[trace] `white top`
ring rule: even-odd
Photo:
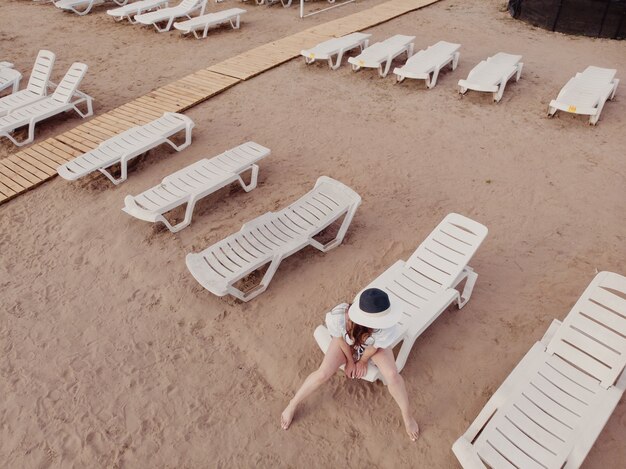
[[[346,325],[346,313],[350,304],[342,303],[333,308],[326,316],[325,320],[328,331],[332,337],[343,338],[349,345],[353,345],[352,341],[347,334]],[[393,327],[382,329],[375,329],[365,342],[364,346],[373,346],[377,348],[389,348],[400,338],[401,332],[398,325],[391,326]]]

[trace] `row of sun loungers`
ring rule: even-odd
[[[355,72],[363,68],[378,68],[379,76],[384,77],[389,73],[393,60],[406,52],[407,60],[404,65],[393,70],[399,83],[408,78],[424,80],[428,88],[435,87],[440,70],[449,65],[454,71],[458,64],[461,45],[441,41],[413,55],[415,36],[396,35],[369,46],[370,34],[354,33],[339,38],[335,38],[325,41],[310,49],[300,51],[307,65],[319,60],[327,60],[331,69],[336,70],[341,66],[343,55],[349,51],[357,49],[361,52],[357,56],[347,58]],[[606,101],[614,98],[619,81],[615,76],[616,70],[590,66],[570,80],[563,88],[556,99],[550,102],[548,115],[552,116],[559,110],[579,114],[589,115],[591,124],[596,124]],[[464,94],[469,90],[492,93],[495,103],[501,100],[508,81],[514,77],[519,82],[523,67],[522,56],[499,52],[476,65],[470,72],[467,78],[458,81],[459,93]]]
[[[50,77],[55,61],[55,54],[46,50],[41,50],[38,55],[26,88],[0,98],[0,137],[5,137],[19,147],[33,141],[36,123],[69,110],[74,110],[83,118],[93,115],[92,98],[78,90],[87,69],[87,65],[80,63],[73,64],[58,85],[51,82]],[[14,131],[24,126],[28,126],[28,136],[19,142],[13,135]],[[77,106],[85,104],[87,108],[84,112]],[[47,94],[50,89],[54,89],[52,95]]]
[[[239,8],[233,8],[213,13],[205,14],[207,0],[182,0],[178,5],[170,7],[168,0],[141,0],[137,2],[128,3],[123,1],[115,1],[118,7],[107,11],[108,14],[118,21],[127,20],[131,23],[152,26],[159,32],[171,31],[172,27],[180,31],[184,34],[192,34],[197,38],[203,38],[207,36],[209,28],[223,24],[230,24],[233,29],[239,29],[241,16],[246,10]],[[82,15],[89,13],[94,5],[105,3],[106,0],[58,0],[55,4],[58,8]],[[199,16],[191,16],[199,12]],[[175,21],[181,19],[187,18],[182,21]]]

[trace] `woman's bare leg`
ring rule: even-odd
[[[388,389],[390,393],[400,408],[405,426],[406,431],[412,441],[416,441],[419,435],[419,427],[417,423],[410,413],[408,396],[404,380],[398,372],[392,350],[390,349],[379,349],[371,358],[378,368],[386,381]]]
[[[343,339],[339,338],[333,338],[320,367],[309,375],[281,414],[281,426],[284,430],[288,429],[298,405],[324,383],[330,379],[337,371],[342,364],[345,364],[346,360],[339,343]]]

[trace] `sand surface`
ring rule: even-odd
[[[546,119],[546,107],[567,79],[590,64],[618,68],[618,76],[626,79],[626,42],[568,37],[532,28],[500,12],[501,0],[444,1],[371,29],[374,41],[398,33],[415,35],[418,49],[442,39],[463,44],[458,70],[441,75],[437,87],[426,91],[422,83],[380,79],[372,70],[354,74],[346,66],[335,72],[295,60],[239,85],[186,112],[196,123],[193,146],[179,154],[163,148],[150,152],[118,188],[99,175],[72,184],[58,178],[0,207],[0,466],[15,468],[359,467],[458,467],[450,448],[522,356],[542,336],[553,318],[563,318],[598,270],[626,273],[625,196],[626,101],[620,89],[614,102],[607,103],[598,127],[589,127],[584,118],[564,115]],[[383,385],[349,381],[338,374],[302,407],[288,433],[279,429],[279,415],[292,393],[323,358],[311,334],[332,306],[346,300],[399,258],[405,259],[448,212],[462,213],[488,226],[490,234],[471,264],[480,275],[472,299],[462,311],[451,307],[417,341],[403,373],[423,435],[417,444],[409,443],[397,407]],[[294,9],[248,6],[241,31],[220,30],[202,42],[111,21],[101,8],[82,18],[30,1],[3,1],[0,5],[0,57],[27,71],[40,46],[58,53],[57,79],[74,59],[91,66],[83,90],[95,97],[96,113],[110,109],[183,75],[261,43],[376,4],[367,0],[302,22]],[[225,237],[256,216],[283,207],[311,188],[319,175],[329,175],[353,187],[364,199],[343,245],[325,255],[308,248],[283,262],[268,291],[247,304],[214,296],[200,287],[186,270],[183,257]],[[192,225],[176,235],[122,213],[124,195],[136,194],[160,181],[165,175],[203,157],[212,156],[251,139],[273,150],[261,166],[259,188],[248,194],[235,187],[222,190],[197,206]],[[524,55],[523,79],[509,87],[497,106],[487,94],[457,95],[456,84],[476,63],[499,50]],[[618,468],[626,458],[626,403],[622,400],[592,450],[584,467]],[[81,122],[70,115],[38,127],[39,137],[50,136]],[[16,150],[2,141],[0,158]],[[229,0],[211,10],[240,5]]]

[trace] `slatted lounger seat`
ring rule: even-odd
[[[532,347],[491,398],[464,435],[451,448],[465,469],[574,469],[580,467],[626,389],[626,277],[611,272],[601,272],[594,279],[562,323],[555,320],[542,340]]]
[[[398,371],[402,370],[416,339],[444,311],[455,302],[461,309],[470,298],[478,276],[468,264],[488,233],[486,227],[464,216],[452,213],[447,216],[419,246],[407,262],[399,260],[364,288],[377,288],[386,292],[390,297],[390,301],[401,305],[403,310],[403,318],[399,325],[403,333],[393,347],[402,342],[401,348],[395,361]],[[313,334],[322,351],[326,353],[332,339],[325,325],[319,325]],[[363,379],[373,382],[383,378],[377,367],[370,361],[367,372]],[[465,283],[462,293],[456,289],[465,279]]]
[[[247,11],[238,7],[229,9],[196,17],[185,21],[174,23],[174,28],[178,29],[184,34],[192,33],[197,39],[206,38],[209,28],[225,23],[229,23],[233,29],[239,29],[240,25],[240,16]],[[201,29],[202,35],[197,34]]]
[[[0,116],[3,116],[16,109],[22,107],[40,100],[47,96],[48,89],[54,85],[49,80],[55,61],[55,54],[46,50],[41,50],[38,54],[26,89],[14,92],[13,94],[0,98]],[[2,70],[0,68],[0,75]]]
[[[266,290],[278,267],[282,260],[305,247],[311,245],[324,253],[339,245],[342,241],[361,201],[360,196],[350,188],[339,182],[323,175],[317,180],[314,189],[286,208],[278,212],[269,212],[243,225],[240,231],[198,253],[189,253],[186,258],[187,267],[197,281],[205,288],[217,296],[232,295],[243,301],[250,300]],[[259,285],[245,292],[235,286],[236,282],[267,265],[269,265]],[[343,216],[343,221],[335,238],[324,245],[312,238]]]
[[[127,179],[127,167],[130,160],[164,143],[168,144],[178,152],[191,144],[191,132],[194,124],[191,119],[181,114],[165,112],[163,116],[147,124],[129,129],[101,143],[97,148],[82,155],[64,164],[57,169],[58,174],[66,180],[75,180],[93,172],[98,171],[105,175],[110,181],[117,185]],[[183,131],[185,132],[185,141],[180,145],[173,144],[171,137]],[[120,178],[114,177],[107,169],[116,164],[120,164]]]
[[[191,14],[200,9],[199,15],[203,15],[206,7],[207,0],[182,0],[181,3],[173,7],[164,8],[146,13],[139,14],[134,17],[135,22],[145,25],[153,25],[158,32],[165,32],[170,30],[175,20],[175,19],[185,17],[191,20]],[[159,26],[164,23],[166,26]]]
[[[467,79],[458,81],[459,93],[464,94],[469,90],[493,93],[493,98],[495,102],[499,102],[503,95],[504,90],[508,81],[515,75],[517,81],[519,81],[523,66],[521,55],[514,55],[500,52],[484,61],[482,61],[473,68],[470,72]]]
[[[168,7],[169,1],[167,0],[142,0],[130,3],[120,7],[108,10],[107,9],[107,14],[113,17],[117,22],[126,19],[131,23],[135,24],[134,16],[160,8],[164,8]]]
[[[4,116],[0,117],[0,136],[6,137],[19,147],[33,141],[36,124],[40,121],[69,110],[74,110],[83,118],[93,114],[91,97],[79,91],[78,88],[87,70],[87,65],[80,63],[74,63],[70,68],[51,96],[46,97],[34,103],[19,108]],[[28,137],[19,143],[11,134],[14,130],[28,125]],[[82,112],[77,106],[83,103],[87,103],[87,112]]]
[[[394,69],[394,73],[397,77],[397,81],[401,82],[406,78],[425,80],[428,88],[433,88],[436,84],[439,73],[442,68],[450,63],[452,70],[456,70],[460,54],[459,50],[462,45],[450,43],[444,41],[440,41],[424,50],[421,50],[408,59],[404,66]]]
[[[6,89],[11,88],[13,93],[17,92],[22,77],[21,73],[13,68],[13,64],[8,62],[2,62],[0,68],[0,93]]]
[[[340,67],[344,53],[354,49],[359,48],[361,52],[368,47],[369,41],[371,34],[359,33],[352,33],[338,38],[334,38],[323,42],[310,49],[302,50],[301,54],[304,58],[306,64],[311,64],[318,60],[327,60],[329,66],[333,71]],[[333,57],[337,58],[333,64]]]
[[[598,121],[604,105],[607,100],[613,100],[619,83],[619,79],[615,78],[616,70],[590,66],[581,73],[577,73],[575,77],[569,80],[559,93],[556,99],[551,101],[549,107],[548,116],[551,117],[559,110],[571,113],[589,115],[589,120],[590,124],[595,125]]]
[[[393,59],[403,53],[407,53],[407,59],[411,57],[413,52],[415,36],[395,35],[381,42],[376,43],[366,48],[356,57],[351,57],[347,60],[352,66],[352,71],[357,71],[363,68],[377,68],[381,77],[385,77],[388,73]]]
[[[65,10],[70,11],[82,16],[88,14],[94,6],[102,4],[108,0],[59,0],[53,3],[56,7]],[[117,5],[121,6],[126,4],[129,0],[113,0]]]
[[[171,232],[178,232],[190,224],[195,204],[204,197],[234,182],[238,182],[247,193],[256,187],[259,168],[256,163],[270,154],[270,150],[254,142],[248,142],[210,159],[203,159],[164,178],[160,184],[136,196],[126,196],[125,201],[125,207],[121,210],[139,219],[151,222],[163,222]],[[173,227],[163,215],[172,210],[187,203],[184,220]],[[241,177],[246,171],[251,171],[251,182],[246,185]]]

